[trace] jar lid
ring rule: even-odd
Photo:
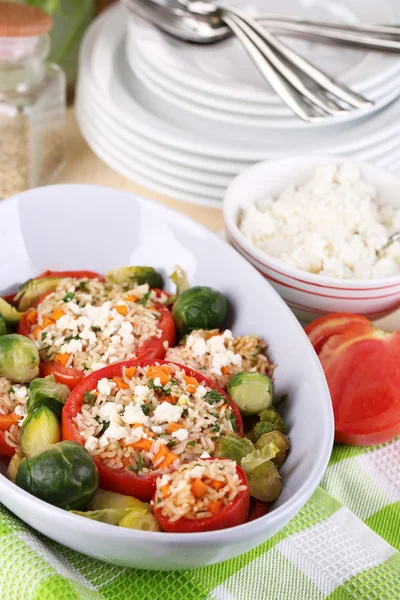
[[[0,1],[0,37],[30,37],[43,35],[51,29],[53,24],[52,18],[42,10],[34,6],[11,2]]]

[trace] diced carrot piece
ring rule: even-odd
[[[45,317],[44,316],[42,325],[40,325],[34,329],[34,337],[37,339],[41,331],[45,329],[47,326],[55,324],[53,323],[55,322],[51,319],[47,317]]]
[[[39,326],[35,328],[33,334],[36,340],[37,338],[38,340],[39,335],[42,330],[42,327]]]
[[[165,458],[159,466],[160,468],[164,469],[170,466],[178,457],[179,456],[171,452],[169,452]]]
[[[171,495],[171,487],[168,483],[167,485],[164,485],[161,489],[162,494],[165,499]]]
[[[170,380],[171,378],[169,374],[164,371],[161,367],[154,366],[150,366],[152,367],[149,367],[147,373],[148,377],[154,381],[158,377],[162,386],[166,385]]]
[[[225,485],[225,483],[217,480],[212,480],[209,485],[214,489],[217,491],[224,487]]]
[[[191,385],[188,385],[186,389],[187,393],[192,394],[194,394],[195,393],[197,388],[194,386],[190,384]]]
[[[164,444],[162,444],[159,449],[159,450],[152,460],[153,463],[155,463],[162,457],[167,455],[169,451],[168,450],[167,446]]]
[[[30,311],[26,314],[26,318],[31,325],[35,324],[37,321],[38,317],[38,313],[36,310],[30,309]]]
[[[116,384],[119,389],[129,389],[129,385],[120,377],[114,377],[113,380]]]
[[[131,378],[133,378],[136,372],[136,367],[128,367],[130,368],[126,368],[125,373],[126,377]]]
[[[62,309],[56,308],[52,313],[50,316],[50,318],[54,321],[56,321],[66,314],[61,310]]]
[[[193,377],[185,375],[184,378],[186,382],[187,385],[192,385],[197,388],[199,384],[197,380]]]
[[[132,463],[131,462],[129,458],[130,457],[122,457],[121,463],[122,461],[123,466],[127,467],[128,466]]]
[[[207,507],[209,512],[210,512],[213,514],[214,514],[220,510],[223,506],[223,501],[221,500],[217,500],[213,502],[210,502]]]
[[[136,302],[138,300],[137,296],[136,296],[132,294],[133,295],[130,295],[126,297],[125,298],[126,301],[131,302]]]
[[[99,395],[99,393],[96,389],[96,391],[93,391],[92,394],[93,395],[96,397],[100,396]]]
[[[200,478],[196,478],[191,487],[191,490],[194,496],[198,497],[202,497],[206,492],[207,491],[207,487]]]
[[[0,431],[6,431],[10,429],[13,425],[17,424],[19,420],[18,416],[14,413],[10,413],[9,415],[0,415]]]
[[[221,367],[221,370],[222,374],[227,374],[229,371],[229,366],[223,366],[225,367]]]
[[[137,450],[142,450],[149,451],[151,448],[153,441],[145,438],[143,438],[131,445]]]
[[[162,365],[158,368],[160,369],[166,374],[171,375],[172,373],[172,372],[171,368],[167,365]]]
[[[171,395],[165,395],[167,396],[162,396],[162,400],[163,402],[167,402],[173,405],[175,405],[178,400],[178,398]]]
[[[169,434],[171,434],[176,431],[183,428],[183,425],[178,423],[171,423],[168,425],[167,432]]]
[[[70,355],[66,353],[62,353],[57,355],[56,354],[55,360],[57,363],[63,365],[61,366],[65,366],[67,363],[70,356]]]
[[[119,305],[114,307],[117,312],[123,316],[126,316],[128,312],[128,307],[125,305]]]

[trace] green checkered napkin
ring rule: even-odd
[[[284,529],[262,545],[245,555],[221,564],[184,572],[147,572],[113,566],[87,557],[56,544],[36,533],[0,506],[0,600],[324,600],[400,600],[400,464],[400,437],[388,444],[368,449],[338,445],[334,449],[329,466],[319,488],[308,503]]]

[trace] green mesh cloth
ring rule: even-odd
[[[184,572],[150,572],[118,567],[92,559],[61,546],[34,532],[0,506],[0,600],[324,600],[400,600],[400,455],[400,438],[388,444],[369,449],[335,445],[329,466],[319,488],[308,503],[284,529],[256,549],[236,559],[217,565]]]

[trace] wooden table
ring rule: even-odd
[[[81,135],[77,126],[73,110],[69,107],[67,117],[67,151],[66,164],[54,183],[87,183],[107,186],[137,194],[154,200],[179,211],[200,222],[211,230],[216,231],[223,229],[223,219],[221,210],[202,207],[181,202],[151,191],[133,182],[114,171],[100,160],[90,149]],[[387,330],[400,329],[400,309],[397,312],[377,322],[378,326]]]

